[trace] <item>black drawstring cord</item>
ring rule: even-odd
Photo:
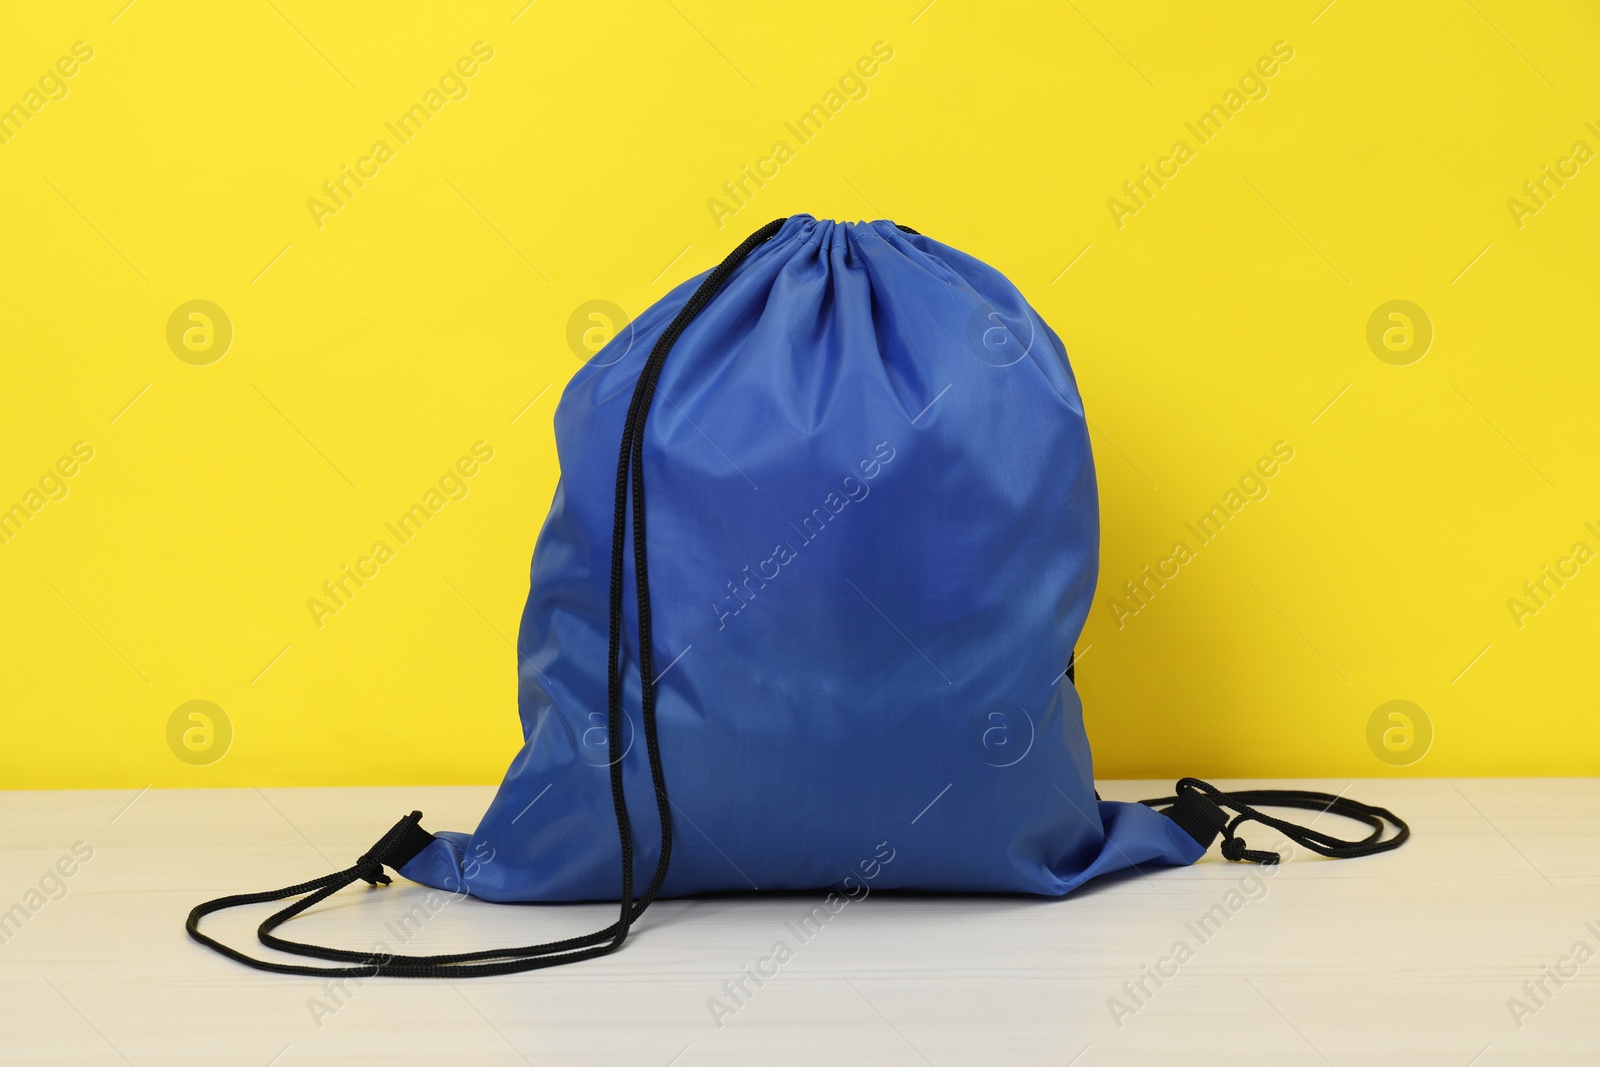
[[[390,883],[382,867],[401,868],[434,838],[421,829],[419,811],[403,819],[350,868],[279,890],[222,897],[199,905],[190,912],[185,929],[194,940],[253,968],[276,973],[338,977],[471,977],[520,972],[575,962],[611,953],[623,944],[632,925],[654,900],[666,877],[671,853],[670,807],[656,730],[651,614],[649,597],[643,466],[644,428],[664,362],[673,345],[745,259],[780,230],[786,219],[776,219],[749,236],[708,275],[660,336],[638,378],[624,425],[619,454],[613,530],[608,673],[608,732],[611,789],[621,851],[622,874],[619,918],[611,925],[587,935],[525,947],[429,956],[396,955],[385,952],[360,952],[309,945],[276,937],[271,931],[356,881],[365,879],[371,886]],[[643,727],[661,834],[661,851],[646,893],[634,900],[634,846],[622,775],[622,705],[624,665],[621,643],[623,614],[624,558],[631,487]],[[319,967],[259,960],[220,943],[199,930],[200,919],[218,910],[302,896],[263,922],[258,929],[259,940],[266,946],[300,955],[355,964],[347,967]]]
[[[1177,782],[1175,796],[1140,801],[1172,818],[1203,846],[1209,847],[1219,831],[1223,836],[1221,852],[1230,861],[1277,865],[1281,858],[1277,852],[1249,849],[1237,829],[1248,820],[1276,829],[1291,840],[1323,856],[1340,859],[1369,855],[1398,848],[1410,837],[1410,827],[1390,811],[1333,794],[1293,789],[1253,789],[1225,792],[1202,780],[1186,777]],[[1256,805],[1293,808],[1337,815],[1367,824],[1372,832],[1360,840],[1341,839],[1306,826],[1280,819],[1257,810]],[[1395,827],[1394,835],[1384,838],[1386,824]]]
[[[660,336],[641,372],[631,400],[619,453],[613,532],[608,702],[608,731],[612,793],[622,844],[623,883],[622,910],[613,949],[620,946],[632,924],[653,901],[666,877],[671,853],[670,806],[659,749],[655,716],[656,700],[648,568],[643,453],[644,429],[664,363],[673,345],[747,256],[777,233],[787,220],[779,217],[752,234],[709,274]],[[627,813],[621,761],[623,667],[621,633],[623,614],[623,560],[630,472],[631,476],[637,622],[642,719],[661,835],[660,855],[649,886],[635,906],[632,902],[633,886],[631,828]]]

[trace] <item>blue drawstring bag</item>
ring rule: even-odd
[[[842,224],[801,215],[762,227],[714,270],[680,285],[615,337],[570,380],[554,419],[562,478],[536,547],[518,647],[523,746],[477,831],[427,833],[413,812],[350,868],[298,886],[204,903],[189,916],[190,935],[244,963],[284,973],[455,977],[533,969],[613,952],[653,898],[732,890],[905,890],[1063,895],[1091,878],[1128,867],[1192,864],[1221,832],[1227,858],[1275,863],[1277,853],[1249,850],[1235,832],[1244,820],[1261,821],[1325,856],[1359,855],[1399,846],[1409,832],[1390,812],[1322,794],[1280,790],[1227,793],[1186,778],[1173,796],[1136,805],[1097,798],[1072,657],[1096,587],[1099,506],[1083,403],[1059,338],[1001,273],[968,255],[889,222]],[[618,921],[590,935],[554,943],[433,957],[331,949],[283,940],[271,931],[347,884],[388,882],[385,865],[426,886],[497,902],[619,901]],[[300,897],[261,926],[263,944],[351,966],[331,968],[255,960],[200,933],[199,918],[222,907]],[[1372,836],[1348,842],[1258,812],[1256,803],[1332,812],[1367,822]]]

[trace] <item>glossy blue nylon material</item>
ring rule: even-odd
[[[1096,801],[1079,697],[1063,673],[1092,601],[1098,561],[1097,494],[1082,404],[1061,343],[1004,276],[968,255],[885,222],[842,224],[796,215],[749,257],[679,339],[666,361],[643,441],[659,733],[675,841],[662,897],[726,890],[805,890],[871,881],[872,888],[1059,895],[1095,876],[1135,865],[1190,864],[1204,851],[1168,818],[1140,805]],[[610,559],[618,441],[638,374],[656,339],[702,279],[693,278],[649,309],[571,379],[554,418],[562,478],[536,548],[518,648],[524,744],[475,834],[445,832],[402,870],[406,878],[495,901],[616,900],[621,861],[610,792],[606,728]],[[646,883],[659,855],[659,831],[642,732],[631,542],[626,573],[624,776],[637,849],[636,887]]]

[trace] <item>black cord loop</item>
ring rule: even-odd
[[[350,868],[279,890],[223,897],[193,908],[185,926],[192,939],[253,968],[278,973],[319,976],[470,977],[521,972],[597,957],[621,948],[633,924],[655,899],[668,871],[672,845],[670,807],[657,734],[650,598],[649,594],[643,454],[644,429],[665,360],[674,344],[746,258],[778,232],[786,218],[768,223],[745,240],[706,277],[662,333],[638,377],[623,427],[617,470],[611,562],[607,724],[610,761],[610,784],[621,849],[620,913],[615,923],[588,935],[524,947],[442,955],[416,956],[326,948],[278,938],[272,931],[359,879],[373,886],[390,884],[383,865],[399,868],[432,838],[419,828],[420,812],[402,820]],[[644,894],[634,898],[634,845],[622,774],[622,709],[625,663],[622,646],[625,548],[631,502],[639,671],[645,741],[661,837],[660,857]],[[200,919],[213,912],[238,906],[301,897],[265,920],[257,930],[263,945],[290,953],[352,964],[345,967],[321,967],[259,960],[222,944],[199,930]]]
[[[1324,856],[1341,860],[1393,850],[1409,840],[1410,826],[1387,809],[1362,803],[1339,795],[1294,789],[1252,789],[1227,792],[1199,779],[1187,777],[1177,781],[1175,796],[1140,801],[1170,816],[1203,846],[1209,846],[1219,831],[1223,836],[1221,852],[1227,860],[1271,865],[1281,862],[1277,852],[1250,849],[1237,831],[1244,822],[1253,821],[1277,830],[1294,842]],[[1259,811],[1255,805],[1298,809],[1338,815],[1367,825],[1372,832],[1360,840],[1341,839],[1308,826],[1290,822]],[[1392,836],[1383,836],[1389,824],[1396,828]]]

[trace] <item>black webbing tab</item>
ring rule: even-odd
[[[1203,848],[1209,849],[1230,818],[1228,813],[1210,797],[1200,792],[1192,791],[1178,793],[1173,804],[1162,812],[1171,819]]]
[[[414,811],[389,828],[389,832],[380,837],[377,843],[363,853],[352,868],[358,878],[370,885],[388,885],[392,879],[382,871],[385,866],[392,867],[397,871],[433,841],[433,835],[422,828],[422,812]]]
[[[410,815],[399,821],[372,852],[368,856],[397,871],[435,840],[434,835],[420,827],[421,811],[413,811]]]

